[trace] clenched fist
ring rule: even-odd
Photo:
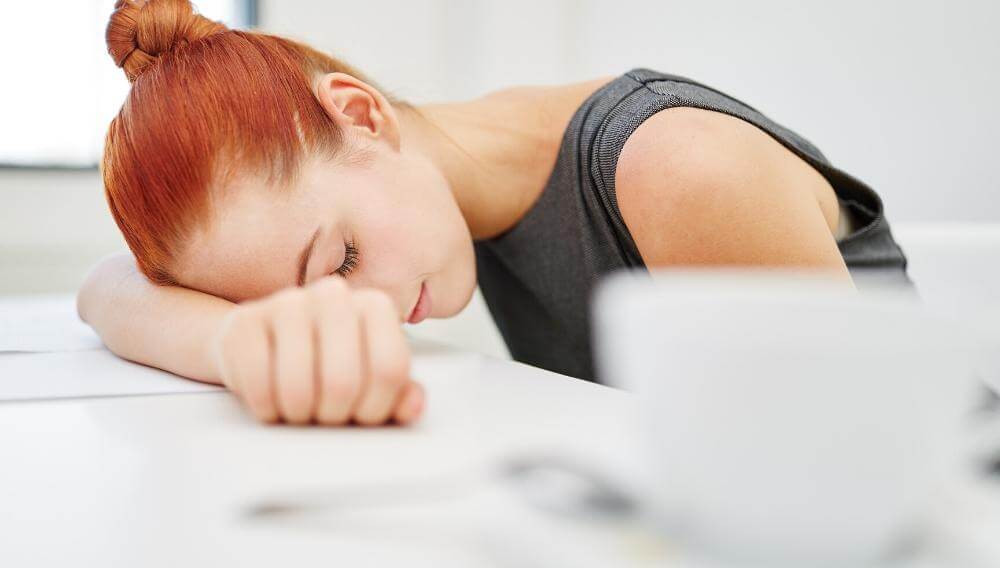
[[[223,384],[241,398],[259,420],[270,423],[281,420],[295,424],[317,423],[328,425],[342,425],[352,421],[362,425],[379,425],[391,420],[404,424],[412,422],[422,413],[425,396],[420,385],[410,379],[410,352],[395,305],[388,295],[376,289],[351,289],[342,277],[334,275],[314,281],[305,287],[284,289],[264,298],[240,304],[229,313],[214,336],[210,348]]]

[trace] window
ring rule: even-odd
[[[4,82],[0,96],[0,166],[43,167],[95,167],[99,160],[108,124],[119,109],[128,91],[129,84],[122,70],[116,67],[107,53],[104,32],[115,2],[111,0],[62,0],[55,2],[11,2],[4,5],[3,31],[0,35],[0,52],[4,53]],[[255,0],[195,0],[194,4],[201,14],[235,28],[247,27],[255,23]]]

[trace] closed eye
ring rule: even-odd
[[[355,268],[359,261],[359,252],[357,247],[353,240],[345,243],[345,258],[343,264],[333,272],[344,277],[348,276]]]

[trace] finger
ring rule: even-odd
[[[413,422],[422,415],[425,405],[425,394],[422,386],[418,382],[410,381],[402,388],[392,416],[397,423],[405,425]]]
[[[357,292],[359,304],[363,306],[361,313],[361,335],[363,344],[363,368],[367,381],[359,403],[354,413],[355,420],[362,425],[382,424],[388,420],[399,392],[409,379],[409,348],[402,330],[395,306],[389,297],[380,293],[363,291]]]
[[[362,369],[359,332],[358,313],[350,303],[349,291],[342,281],[332,278],[315,284],[316,325],[317,375],[317,402],[316,418],[321,424],[336,425],[346,424],[350,419],[352,410],[360,393],[362,384]]]
[[[274,383],[277,407],[280,414],[287,422],[294,424],[308,423],[312,416],[315,398],[312,322],[300,291],[288,292],[287,298],[276,301],[272,318],[272,328],[274,343]]]
[[[258,319],[247,319],[236,324],[224,341],[223,358],[227,376],[226,382],[244,402],[255,417],[263,422],[272,423],[278,421],[278,413],[270,383],[270,351],[267,331],[263,322]]]

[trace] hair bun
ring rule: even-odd
[[[109,53],[117,66],[123,69],[131,83],[163,55],[180,46],[229,29],[225,25],[208,19],[196,13],[189,0],[117,0],[106,31],[106,40]]]

